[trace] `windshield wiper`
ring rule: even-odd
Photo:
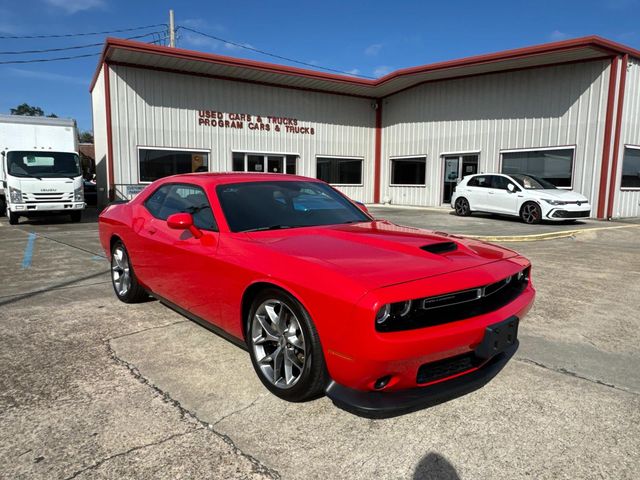
[[[259,227],[251,229],[243,230],[242,232],[244,233],[249,232],[264,231],[273,230],[286,229],[295,228],[303,226],[304,225],[294,225],[292,226],[288,225],[284,225],[276,224],[278,225],[273,225],[269,226]]]

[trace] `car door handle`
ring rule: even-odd
[[[491,191],[487,192],[488,194],[492,195],[496,192],[492,192]]]

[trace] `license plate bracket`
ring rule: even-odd
[[[513,316],[503,321],[493,324],[486,327],[484,337],[481,343],[476,347],[475,352],[476,356],[484,359],[488,359],[504,351],[516,343],[517,337],[519,321],[518,317]]]

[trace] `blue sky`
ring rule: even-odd
[[[237,43],[251,46],[305,62],[366,76],[377,77],[399,68],[594,34],[640,49],[640,0],[524,1],[376,1],[339,1],[327,0],[320,2],[290,1],[211,1],[115,0],[0,0],[0,36],[17,35],[59,34],[101,31],[167,22],[169,8],[174,7],[177,23]],[[9,113],[10,108],[25,102],[61,116],[75,118],[82,130],[91,130],[91,112],[88,86],[98,61],[96,57],[46,63],[0,64],[0,113]],[[280,63],[286,63],[228,44],[181,30],[178,47]],[[0,52],[58,48],[103,42],[104,36],[56,39],[0,39]],[[0,53],[0,62],[100,52],[100,46],[81,49],[50,53],[9,55]],[[159,30],[159,28],[117,34],[123,37]]]

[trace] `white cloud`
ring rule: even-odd
[[[356,68],[352,69],[345,72],[350,75],[356,76],[360,74],[360,70]]]
[[[570,37],[569,36],[569,35],[563,32],[558,30],[555,30],[549,34],[548,38],[552,41],[558,41],[565,40]]]
[[[97,8],[102,8],[106,6],[105,0],[45,0],[46,3],[53,7],[62,9],[68,14],[73,14],[78,12],[92,9]]]
[[[382,44],[372,44],[367,47],[364,51],[365,55],[370,56],[375,56],[379,53],[383,46]]]
[[[390,73],[391,69],[391,67],[385,65],[381,65],[381,66],[376,67],[373,72],[374,76],[376,77],[380,77]]]
[[[244,43],[236,45],[229,43],[225,43],[224,46],[226,49],[234,51],[244,49],[243,47],[251,49],[255,49],[256,48],[252,45],[248,43]]]
[[[216,40],[189,32],[185,32],[180,34],[180,43],[183,43],[193,48],[203,50],[219,50],[221,42]]]
[[[180,19],[175,21],[179,24],[188,27],[201,30],[207,30],[219,32],[223,32],[227,30],[223,25],[217,24],[210,24],[205,20],[201,18],[189,18],[184,20]]]
[[[10,67],[5,70],[9,75],[17,77],[35,79],[46,81],[64,83],[87,85],[89,84],[89,79],[81,77],[67,75],[51,72]]]

